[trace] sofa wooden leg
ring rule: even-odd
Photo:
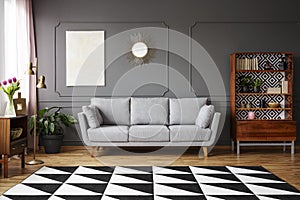
[[[94,157],[102,155],[103,151],[103,147],[95,146],[93,146],[92,149],[91,153],[91,157]]]
[[[207,157],[208,155],[208,151],[206,146],[204,146],[203,148],[202,146],[204,157]]]
[[[92,149],[91,153],[91,157],[95,157],[98,149],[100,147],[93,146]]]

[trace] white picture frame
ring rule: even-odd
[[[73,31],[66,31],[66,86],[105,86],[105,31]]]

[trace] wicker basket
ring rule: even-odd
[[[22,135],[23,129],[21,128],[12,128],[10,132],[11,136],[11,140],[13,140],[17,139]]]

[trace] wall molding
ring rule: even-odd
[[[58,53],[58,37],[62,37],[62,35],[59,35],[58,31],[63,25],[67,26],[70,25],[80,24],[81,27],[73,28],[69,29],[65,27],[63,29],[74,30],[89,30],[82,27],[88,24],[92,24],[95,25],[91,30],[99,29],[100,24],[106,24],[104,25],[115,24],[113,25],[120,24],[137,24],[137,28],[147,28],[147,26],[141,26],[142,24],[146,25],[149,24],[153,24],[162,25],[156,27],[162,28],[166,28],[167,48],[166,54],[165,63],[167,67],[166,72],[166,87],[161,87],[159,94],[150,94],[144,96],[165,96],[165,94],[169,92],[169,25],[164,21],[59,21],[54,27],[54,60],[55,64],[54,71],[54,92],[60,97],[90,97],[90,95],[76,95],[72,94],[72,95],[68,94],[59,87],[57,82],[58,80],[57,73],[58,75],[58,57],[57,59]],[[97,88],[97,86],[76,86],[79,88],[86,88],[90,90],[93,88]],[[61,62],[59,67],[63,66],[63,70],[65,70],[65,62],[62,66]],[[95,97],[109,96],[104,94],[105,95],[96,95]],[[70,87],[73,90],[74,87],[61,86],[67,88],[68,91]],[[107,61],[105,61],[105,67],[107,67]],[[129,96],[127,95],[117,95],[120,96]],[[130,29],[125,30],[120,31],[129,31]],[[109,94],[112,91],[108,91]],[[107,78],[106,81],[107,83]]]

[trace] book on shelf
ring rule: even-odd
[[[260,69],[258,67],[258,58],[236,58],[236,70],[256,70]]]
[[[273,94],[281,94],[281,88],[279,87],[277,88],[267,88],[267,93],[270,94],[270,93]]]
[[[287,94],[288,92],[288,81],[281,81],[281,91],[283,94]]]

